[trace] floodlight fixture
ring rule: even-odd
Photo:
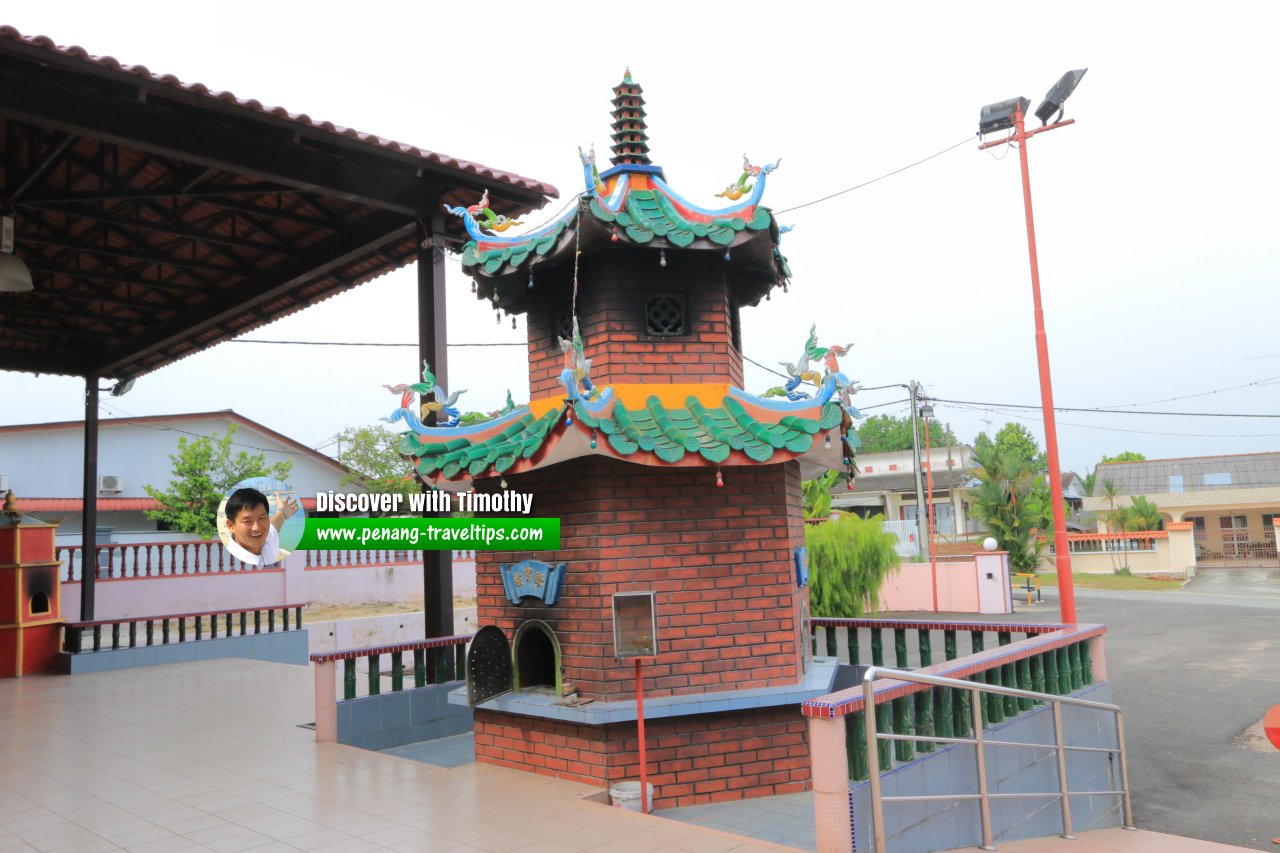
[[[1066,72],[1049,91],[1040,105],[1036,109],[1035,114],[1041,121],[1043,126],[1047,124],[1054,113],[1058,113],[1060,119],[1066,99],[1071,95],[1086,72],[1087,68]]]
[[[29,269],[23,261],[14,254],[14,218],[6,213],[0,219],[0,292],[17,293],[31,292],[34,288],[32,277]]]
[[[125,380],[119,381],[111,388],[110,393],[112,397],[120,397],[125,395],[133,388],[136,381],[136,377]]]
[[[1025,114],[1030,102],[1023,96],[984,106],[981,110],[978,134],[982,135],[1014,127],[1015,114],[1019,112]]]
[[[934,415],[934,410],[930,402],[926,400],[921,406],[919,410],[920,417],[927,419],[932,419]]]

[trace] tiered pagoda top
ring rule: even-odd
[[[641,87],[633,81],[628,67],[622,82],[614,87],[612,135],[613,142],[611,164],[616,165],[649,165],[650,161],[645,120],[644,101]]]
[[[715,468],[799,461],[806,478],[831,468],[852,472],[856,439],[849,396],[857,387],[840,370],[838,358],[848,354],[845,346],[820,346],[814,329],[796,363],[788,363],[786,390],[761,397],[741,390],[741,346],[737,312],[788,283],[791,272],[778,247],[780,230],[770,210],[760,204],[768,177],[779,164],[755,166],[746,157],[739,177],[717,194],[728,206],[706,209],[679,195],[649,158],[641,90],[628,73],[613,91],[613,168],[599,172],[593,150],[581,154],[585,188],[574,205],[549,223],[518,235],[507,232],[519,224],[492,213],[483,197],[477,205],[448,209],[462,219],[471,238],[461,259],[478,295],[500,311],[529,314],[531,402],[523,407],[511,405],[485,422],[460,427],[454,397],[448,397],[424,368],[423,383],[386,387],[405,396],[389,419],[410,425],[398,445],[417,475],[441,488],[466,489],[475,478],[508,476],[591,454],[643,465]],[[417,411],[410,405],[414,390],[425,396]],[[424,425],[433,411],[442,426]]]

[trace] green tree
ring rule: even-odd
[[[806,526],[806,540],[810,569],[810,601],[814,617],[854,618],[876,608],[879,591],[884,581],[899,565],[895,536],[882,531],[880,516],[865,520],[855,515],[840,513],[835,520]]]
[[[1163,518],[1157,506],[1144,496],[1136,495],[1132,499],[1131,505],[1120,510],[1119,525],[1120,529],[1129,532],[1154,531],[1159,530],[1163,527]]]
[[[189,440],[185,437],[179,437],[177,453],[170,455],[173,477],[166,492],[147,484],[144,488],[150,497],[160,503],[162,509],[145,512],[148,518],[166,523],[174,530],[198,535],[203,539],[217,538],[217,510],[222,499],[231,488],[242,480],[255,477],[267,477],[286,480],[294,464],[290,458],[267,466],[264,453],[232,452],[237,424],[230,424],[222,437],[204,436]]]
[[[832,496],[830,490],[842,472],[836,470],[830,470],[815,479],[803,481],[804,518],[827,518],[831,513]]]
[[[1108,500],[1109,510],[1105,517],[1109,530],[1122,530],[1124,521],[1123,509],[1117,510],[1116,503],[1116,498],[1123,494],[1123,489],[1111,479],[1105,479],[1099,485],[1100,495]]]
[[[340,480],[340,485],[359,484],[369,492],[408,495],[420,491],[420,486],[414,481],[410,462],[398,452],[399,435],[382,424],[369,427],[349,427],[338,435],[338,461],[351,471]]]
[[[1037,442],[1029,429],[1021,423],[1008,422],[998,430],[993,440],[984,432],[976,438],[974,444],[975,450],[988,448],[993,446],[1001,452],[1012,453],[1025,460],[1030,464],[1035,474],[1045,474],[1048,470],[1046,454],[1041,451]]]
[[[983,448],[975,447],[974,458],[979,467],[973,472],[980,485],[969,494],[970,511],[985,523],[1002,549],[1009,553],[1011,565],[1016,572],[1033,572],[1037,570],[1043,546],[1037,533],[1048,528],[1047,518],[1052,510],[1047,488],[1033,461],[1012,445],[1001,448],[997,442],[988,442]]]
[[[909,416],[897,417],[889,415],[875,415],[866,419],[857,430],[858,435],[862,442],[860,453],[874,453],[910,450],[913,446],[913,441],[911,420]],[[929,447],[948,447],[958,443],[958,439],[947,425],[934,422],[929,427]],[[924,425],[920,424],[920,441],[923,448],[925,439]]]

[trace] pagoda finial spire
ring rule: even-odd
[[[644,101],[641,87],[633,81],[629,67],[625,71],[623,81],[613,88],[612,133],[613,141],[611,163],[615,165],[651,165],[645,120]]]

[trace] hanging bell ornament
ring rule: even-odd
[[[619,236],[617,232],[613,231],[611,235],[611,242],[615,242],[615,243],[619,241]]]
[[[527,289],[531,290],[535,288],[534,278],[532,270],[529,275],[528,283],[527,285]]]
[[[660,266],[665,268],[667,265],[667,260],[665,256],[665,250],[660,250]]]
[[[495,322],[500,325],[501,323],[501,312],[496,310],[495,315]]]
[[[721,470],[717,467],[716,478],[716,487],[720,488],[724,486],[723,476]]]
[[[597,448],[597,441],[595,432],[593,432],[592,437],[590,443],[590,448],[594,450]]]
[[[824,449],[831,449],[831,441],[830,434],[829,432],[824,435]]]
[[[517,327],[517,323],[516,319],[514,315],[512,315],[511,318],[511,325],[514,331]]]
[[[726,250],[723,256],[724,260],[727,262],[731,261],[731,254],[729,250]]]
[[[477,285],[474,279],[471,283],[471,291],[473,294],[477,293]]]
[[[500,487],[504,490],[508,489],[508,484],[504,477],[500,481]]]

